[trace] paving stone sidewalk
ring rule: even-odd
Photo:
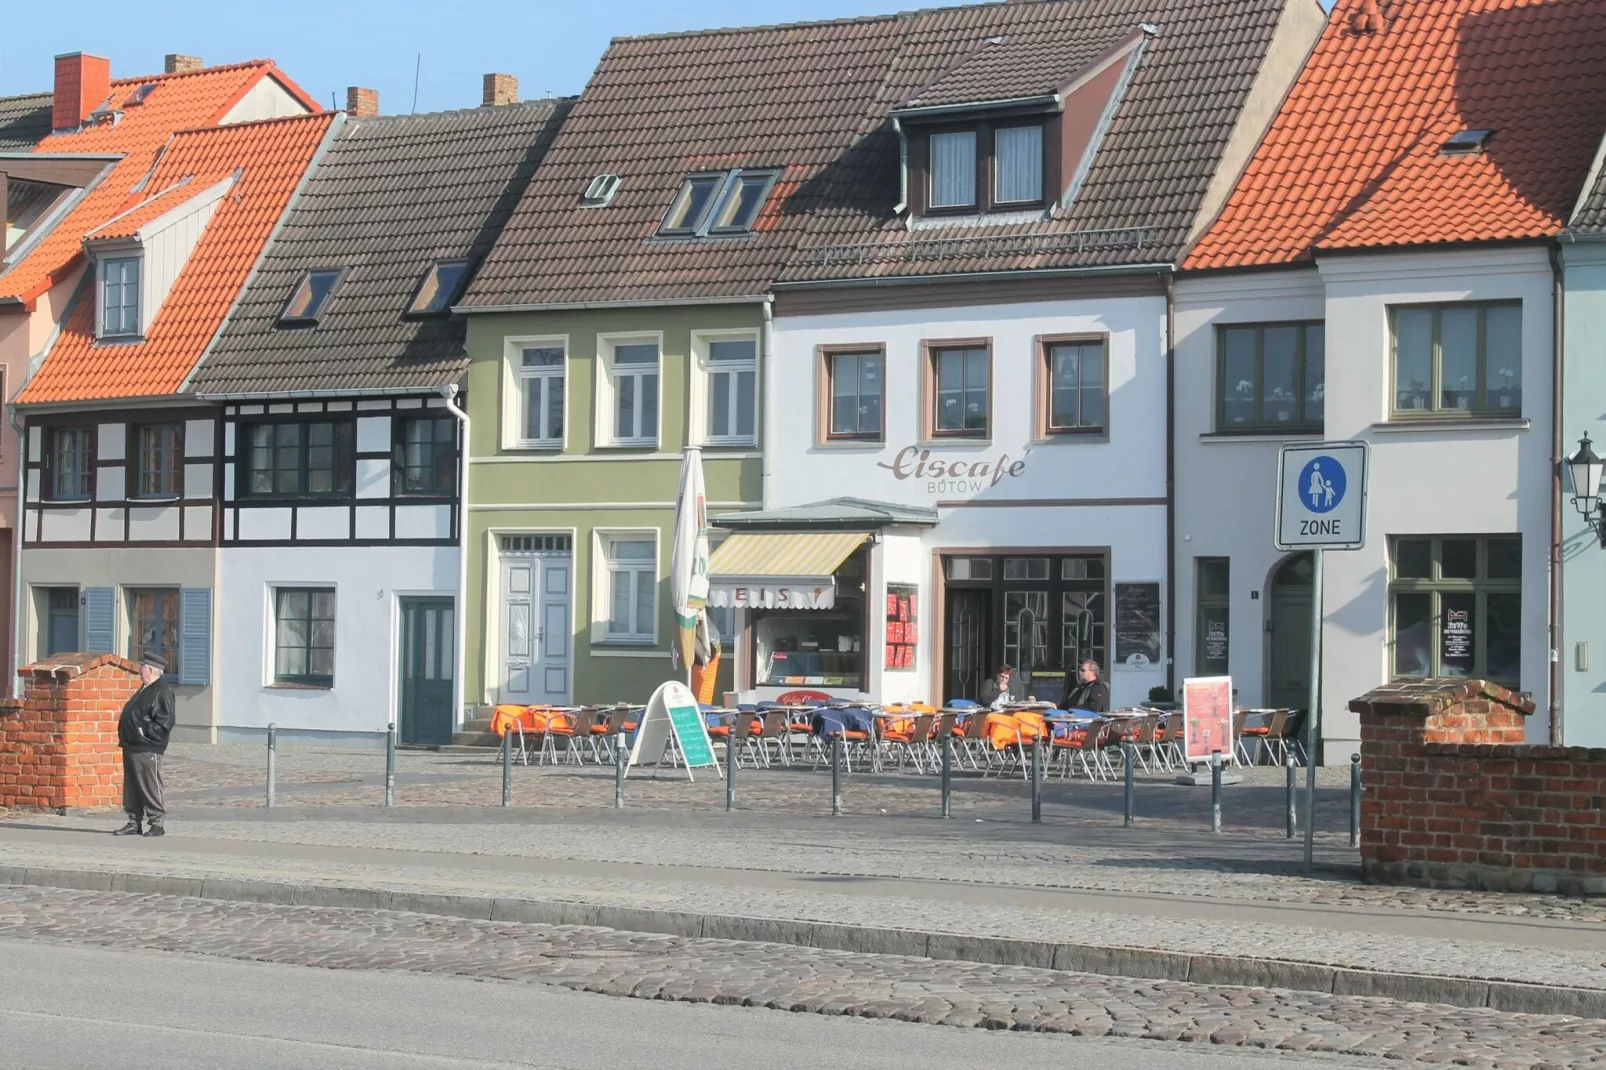
[[[1559,1070],[1606,1065],[1606,1034],[1597,1022],[1564,1017],[1508,1014],[1375,999],[1135,980],[1044,970],[621,932],[614,930],[469,921],[395,912],[264,906],[165,896],[0,887],[0,937],[155,950],[329,968],[431,972],[508,982],[539,983],[633,998],[740,1004],[790,1011],[886,1018],[962,1027],[1027,1030],[1341,1054],[1481,1068]]]

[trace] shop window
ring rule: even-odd
[[[618,446],[656,446],[658,441],[660,351],[657,341],[608,343],[604,347],[604,373],[598,398],[602,405],[602,444]]]
[[[93,496],[94,428],[74,428],[57,428],[50,431],[50,448],[45,459],[47,468],[45,476],[49,499],[57,501],[86,500]]]
[[[140,498],[170,498],[179,496],[182,476],[183,426],[176,424],[138,426],[135,437],[136,447],[135,495]]]
[[[180,589],[129,589],[125,595],[129,613],[129,659],[137,663],[148,653],[162,658],[166,665],[165,671],[176,680],[180,678]]]
[[[1040,436],[1068,434],[1104,434],[1107,429],[1107,350],[1102,340],[1046,341],[1042,348],[1042,363],[1039,374],[1040,411],[1038,432]]]
[[[930,430],[936,436],[988,437],[990,421],[990,354],[985,346],[935,347],[930,350],[931,415]]]
[[[354,422],[346,421],[291,422],[247,425],[244,438],[247,444],[245,490],[249,496],[287,497],[351,494],[354,480]]]
[[[656,557],[656,537],[654,533],[605,536],[603,542],[607,616],[604,634],[607,641],[651,643],[655,637],[658,573]]]
[[[1229,676],[1230,608],[1230,560],[1225,558],[1197,558],[1196,568],[1195,674],[1201,676]]]
[[[1390,657],[1394,678],[1443,676],[1484,678],[1519,687],[1521,648],[1521,536],[1394,537],[1391,541],[1390,603],[1391,607]]]
[[[1393,414],[1397,417],[1468,413],[1519,417],[1522,410],[1522,309],[1520,303],[1464,303],[1396,307],[1391,310],[1394,385]]]
[[[949,557],[945,559],[945,567],[947,578],[954,581],[988,581],[994,577],[993,558],[984,558]]]
[[[1217,332],[1217,395],[1216,430],[1221,433],[1265,431],[1319,433],[1323,425],[1325,401],[1325,327],[1320,322],[1223,326]]]
[[[275,624],[274,683],[332,687],[334,672],[336,593],[334,588],[278,588],[275,593]]]
[[[884,374],[884,354],[879,351],[862,352],[836,352],[825,355],[829,405],[827,438],[878,441],[883,439],[883,418],[885,387]]]
[[[566,353],[562,346],[527,347],[520,351],[518,365],[514,372],[520,413],[515,445],[521,447],[546,448],[562,448],[564,438]]]
[[[808,686],[844,690],[863,690],[867,683],[866,636],[869,607],[867,602],[868,546],[861,546],[839,566],[835,574],[835,595],[830,609],[752,609],[749,613],[754,639],[754,682],[764,686]]]
[[[451,495],[456,491],[458,461],[456,437],[457,422],[453,417],[432,417],[399,418],[397,439],[393,447],[393,488],[396,495]]]

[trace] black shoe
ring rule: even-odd
[[[137,836],[142,834],[142,827],[140,821],[136,819],[130,819],[126,825],[119,829],[115,830],[112,834],[118,836],[124,836],[133,835]]]
[[[165,831],[162,825],[153,823],[148,828],[143,835],[147,837],[159,837],[165,835]]]

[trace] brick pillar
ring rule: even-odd
[[[1485,681],[1447,678],[1380,687],[1348,703],[1350,711],[1359,713],[1363,785],[1360,849],[1363,869],[1369,881],[1460,886],[1479,883],[1467,875],[1478,868],[1493,829],[1487,828],[1491,816],[1479,792],[1483,758],[1498,758],[1496,745],[1521,746],[1525,738],[1525,718],[1534,712],[1534,704],[1503,687]]]
[[[482,87],[482,106],[500,106],[519,102],[517,77],[503,73],[488,73],[483,76]]]
[[[379,116],[379,100],[377,90],[363,87],[352,86],[347,88],[347,103],[346,110],[352,118],[367,118]]]
[[[117,737],[117,722],[125,702],[141,687],[138,666],[113,654],[61,654],[18,671],[24,682],[24,699],[0,701],[0,807],[61,812],[122,806],[121,754]]]

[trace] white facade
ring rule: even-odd
[[[400,599],[411,595],[455,599],[459,559],[455,547],[371,546],[225,547],[219,552],[218,593],[226,615],[218,631],[216,657],[218,739],[225,742],[261,733],[271,722],[282,730],[327,733],[384,733],[388,724],[399,723],[399,683]],[[331,688],[274,685],[275,592],[280,587],[334,589],[336,607],[334,678]]]
[[[932,528],[902,528],[883,533],[873,551],[870,594],[879,605],[888,582],[915,584],[919,597],[917,664],[913,672],[884,669],[882,634],[869,635],[868,694],[881,701],[949,699],[935,661],[942,656],[941,559],[946,553],[1104,553],[1109,562],[1104,591],[1107,662],[1114,659],[1114,588],[1132,582],[1160,584],[1162,628],[1166,573],[1165,447],[1165,299],[1152,295],[802,315],[778,314],[773,323],[773,358],[768,360],[765,507],[773,509],[844,497],[938,509],[940,521]],[[1103,434],[1039,434],[1044,340],[1061,336],[1106,339],[1107,405]],[[929,348],[954,339],[986,344],[991,354],[989,436],[979,439],[935,438],[923,416]],[[877,442],[825,440],[818,406],[829,404],[820,347],[861,347],[885,352],[884,431]],[[1166,650],[1146,666],[1106,665],[1114,705],[1145,700],[1151,687],[1166,683]]]
[[[1325,321],[1325,420],[1320,432],[1302,440],[1359,440],[1371,443],[1370,493],[1364,550],[1325,553],[1322,702],[1328,762],[1347,761],[1360,731],[1347,702],[1390,678],[1390,539],[1402,536],[1522,536],[1520,688],[1532,695],[1541,712],[1528,721],[1531,739],[1547,738],[1549,475],[1553,343],[1552,274],[1543,248],[1325,256],[1316,267],[1184,277],[1176,284],[1177,364],[1177,641],[1179,677],[1193,674],[1196,616],[1194,577],[1197,558],[1231,559],[1231,670],[1241,705],[1258,706],[1270,702],[1271,576],[1286,557],[1273,548],[1277,448],[1290,436],[1221,434],[1217,425],[1217,327],[1236,324]],[[1481,301],[1521,302],[1522,404],[1520,417],[1391,420],[1393,349],[1389,312],[1394,306]]]

